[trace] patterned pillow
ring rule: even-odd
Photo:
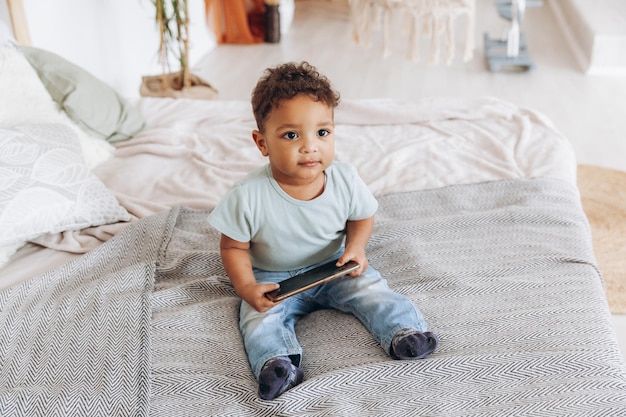
[[[82,157],[80,145],[76,132],[65,124],[28,124],[9,127],[0,127],[0,249],[20,246],[28,240],[46,233],[53,233],[70,230],[78,230],[92,226],[130,220],[130,216],[100,180],[86,166]]]

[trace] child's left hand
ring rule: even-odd
[[[350,276],[355,277],[361,275],[367,268],[369,263],[365,253],[364,249],[351,248],[349,245],[337,261],[336,266],[340,267],[350,261],[354,261],[360,265],[360,267],[349,274]]]

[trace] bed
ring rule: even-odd
[[[621,416],[626,415],[626,367],[620,354],[592,248],[590,231],[576,186],[576,162],[569,141],[541,114],[498,99],[344,100],[336,110],[337,159],[353,163],[380,202],[375,228],[367,249],[370,262],[388,278],[391,287],[415,301],[440,339],[440,347],[424,361],[393,361],[353,317],[331,310],[320,310],[300,320],[297,329],[303,349],[304,382],[273,401],[260,400],[237,327],[239,301],[220,264],[217,233],[207,225],[206,216],[233,183],[264,162],[249,136],[254,124],[249,103],[237,101],[203,101],[145,98],[126,100],[76,66],[42,50],[3,49],[0,64],[0,234],[0,341],[0,415],[5,416],[170,416],[219,415],[272,416],[330,415],[335,416],[423,415],[436,416]]]

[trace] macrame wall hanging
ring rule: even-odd
[[[445,61],[448,65],[452,63],[455,53],[454,22],[460,16],[466,16],[466,35],[463,59],[466,62],[472,59],[475,46],[474,36],[475,24],[475,0],[349,0],[350,8],[353,40],[358,44],[370,46],[370,30],[380,27],[382,20],[383,42],[383,57],[391,54],[392,35],[391,31],[397,28],[404,31],[408,36],[408,59],[418,62],[420,53],[420,34],[430,38],[430,64],[438,64],[441,51],[441,42],[445,43],[446,56]],[[399,18],[403,21],[398,25],[391,17]]]

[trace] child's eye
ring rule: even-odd
[[[318,135],[321,137],[324,137],[329,135],[330,133],[331,132],[326,129],[321,129],[318,131]]]
[[[295,132],[291,131],[284,134],[283,137],[290,140],[294,140],[298,138],[298,134]]]

